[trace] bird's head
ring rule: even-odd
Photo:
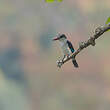
[[[66,39],[68,38],[64,35],[66,34],[57,34],[59,35],[52,40],[54,41],[58,40],[61,41]]]

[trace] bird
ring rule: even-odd
[[[59,41],[61,48],[62,51],[64,56],[62,60],[64,60],[67,56],[67,59],[70,55],[70,54],[75,52],[75,50],[71,42],[68,40],[66,35],[64,34],[58,34],[57,37],[53,38],[53,41]],[[73,56],[72,60],[72,64],[73,62],[74,67],[78,68],[79,67],[77,62],[75,58]]]

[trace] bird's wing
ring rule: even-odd
[[[68,46],[73,54],[74,50],[75,51],[71,42],[69,41],[67,41]]]

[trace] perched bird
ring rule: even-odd
[[[62,60],[66,59],[64,58],[67,57],[68,58],[72,52],[73,54],[74,52],[75,51],[71,42],[67,40],[67,36],[66,38],[65,34],[60,34],[55,38],[52,40],[54,41],[58,40],[60,43],[61,48],[64,55],[63,59]],[[74,65],[74,67],[78,68],[78,64],[74,57],[72,58],[72,62]]]

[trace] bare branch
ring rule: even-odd
[[[101,36],[102,34],[110,29],[110,24],[108,25],[107,25],[96,28],[94,35],[87,40],[88,41],[80,42],[79,44],[79,48],[67,58],[62,60],[57,61],[57,65],[60,69],[61,66],[72,58],[74,57],[74,58],[85,48],[86,48],[91,45],[94,46],[95,46],[95,40]]]

